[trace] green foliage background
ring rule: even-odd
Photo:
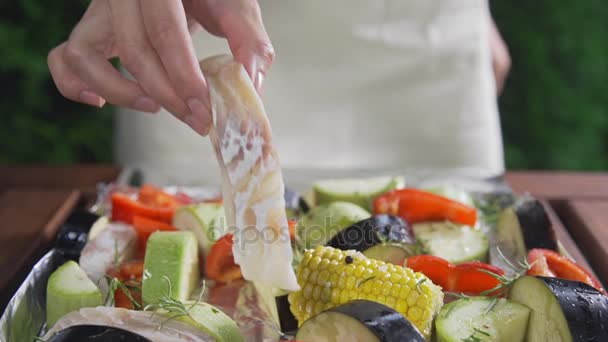
[[[491,1],[492,12],[510,49],[513,65],[500,105],[507,164],[509,168],[544,169],[582,169],[595,170],[608,169],[608,0],[571,1],[559,0],[509,1]],[[0,82],[2,89],[0,100],[0,162],[37,162],[54,163],[111,161],[112,118],[107,108],[101,111],[63,99],[57,91],[48,73],[46,59],[48,51],[67,37],[71,28],[82,14],[88,3],[84,0],[54,1],[31,0],[11,1],[5,0],[0,3]]]
[[[56,89],[47,69],[46,57],[50,49],[66,39],[72,27],[78,20],[89,2],[82,0],[57,1],[25,0],[16,1],[2,0],[0,4],[0,83],[1,87],[0,108],[0,162],[32,163],[106,162],[111,161],[112,119],[108,109],[100,110],[72,102],[63,98]]]

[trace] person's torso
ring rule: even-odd
[[[496,175],[503,171],[503,154],[487,35],[487,8],[484,0],[467,1],[449,0],[380,1],[376,0],[260,0],[265,24],[276,50],[276,60],[266,78],[262,97],[273,128],[274,143],[286,169],[469,169],[481,175]],[[176,177],[175,182],[198,183],[220,178],[215,159],[208,140],[188,131],[187,127],[166,115],[154,116],[119,114],[119,131],[116,148],[119,162],[152,167],[161,177]],[[200,58],[227,51],[225,42],[205,34],[196,38]],[[133,135],[133,127],[141,127],[137,134]]]

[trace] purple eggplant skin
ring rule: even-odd
[[[398,312],[387,306],[376,302],[365,300],[355,300],[328,310],[338,312],[356,319],[360,322],[383,342],[401,341],[420,342],[425,342],[424,338],[417,328],[402,315]]]
[[[378,244],[385,242],[392,242],[414,244],[415,242],[411,227],[402,219],[396,216],[388,215],[376,215],[358,222],[344,229],[334,236],[327,244],[332,247],[344,250],[351,250],[363,251]]]
[[[138,334],[119,328],[95,325],[75,325],[62,330],[52,336],[47,342],[73,342],[75,341],[84,342],[153,342],[152,341]]]
[[[514,208],[521,228],[524,239],[526,249],[541,248],[557,251],[558,248],[557,241],[551,222],[542,203],[534,198],[526,198],[516,204]]]
[[[288,300],[288,295],[279,296],[275,297],[275,303],[277,307],[277,310],[281,331],[285,332],[297,330],[298,326],[298,322],[296,318],[292,314]]]
[[[599,291],[585,283],[555,278],[541,277],[537,277],[543,281],[556,297],[561,307],[568,324],[570,331],[574,341],[608,341],[608,298]]]

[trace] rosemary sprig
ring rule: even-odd
[[[420,287],[420,285],[422,285],[425,281],[426,283],[427,278],[422,278],[416,282],[416,286],[417,290],[421,295],[423,292]]]
[[[125,284],[116,278],[115,277],[110,280],[108,276],[105,280],[109,280],[109,288],[105,301],[107,305],[115,305],[115,292],[119,289],[123,291],[127,297],[131,302],[136,309],[141,307],[140,303],[135,300],[131,294],[131,290],[140,290],[135,286],[129,286]]]
[[[190,313],[193,307],[200,303],[206,290],[206,283],[204,282],[200,293],[196,301],[189,305],[185,304],[179,300],[172,297],[172,285],[171,281],[166,275],[161,278],[167,282],[167,291],[161,295],[158,303],[150,304],[143,308],[144,311],[152,311],[162,310],[166,312],[171,316],[160,324],[159,329],[165,324],[170,321],[182,317],[188,317],[193,319]]]
[[[493,299],[484,312],[484,316],[486,315],[494,309],[498,302],[498,298],[493,298]]]
[[[481,269],[479,271],[487,274],[495,278],[499,281],[499,284],[493,288],[480,293],[481,296],[494,295],[499,295],[504,293],[514,282],[527,273],[536,261],[530,264],[525,258],[519,262],[518,261],[519,268],[514,265],[506,258],[499,248],[497,248],[498,253],[504,260],[508,267],[512,268],[514,275],[510,276],[504,275],[500,275],[490,271]]]
[[[377,277],[375,276],[370,276],[366,278],[359,281],[357,285],[357,289],[358,288],[362,285],[368,281],[372,280],[373,279]]]
[[[461,340],[464,342],[480,342],[483,340],[479,337],[475,335],[477,334],[480,334],[489,337],[492,335],[486,331],[476,328],[474,328],[474,330],[472,334],[466,338]]]

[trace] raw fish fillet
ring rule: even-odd
[[[223,182],[222,189],[228,226],[234,235],[233,250],[235,261],[241,268],[244,278],[251,281],[260,281],[285,290],[295,290],[299,289],[292,265],[293,256],[285,211],[284,186],[278,155],[272,144],[271,128],[262,103],[250,79],[242,65],[234,61],[231,56],[223,55],[208,58],[200,63],[209,87],[213,118],[213,125],[209,134],[221,169]]]
[[[96,325],[114,327],[130,331],[138,334],[154,342],[200,342],[215,341],[214,338],[199,329],[175,319],[168,320],[167,317],[150,311],[136,311],[119,308],[107,307],[98,307],[96,308],[84,308],[70,313],[62,317],[42,339],[46,341],[54,334],[68,327],[79,325]]]
[[[133,228],[129,225],[121,223],[110,223],[92,240],[87,242],[81,253],[79,260],[80,267],[84,270],[87,275],[100,289],[104,298],[107,294],[108,290],[108,283],[105,277],[108,270],[117,263],[119,264],[126,260],[130,260],[135,256],[137,247],[137,234]]]

